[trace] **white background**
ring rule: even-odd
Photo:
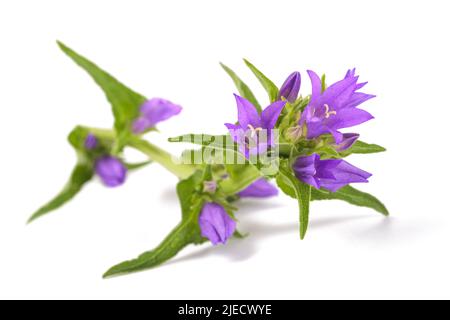
[[[448,123],[450,114],[448,74],[450,70],[448,1],[179,1],[16,1],[0,2],[0,119],[1,123],[0,192],[0,298],[297,298],[450,298],[450,213],[448,207]],[[365,106],[377,119],[358,128],[364,141],[377,143],[387,147],[388,153],[350,158],[352,163],[373,173],[371,183],[360,187],[382,199],[393,215],[388,220],[368,209],[354,207],[342,202],[313,203],[310,229],[305,241],[299,241],[296,202],[284,196],[264,201],[241,201],[238,215],[240,229],[251,234],[245,240],[234,240],[224,247],[190,247],[169,263],[154,270],[103,281],[100,276],[108,267],[154,247],[178,221],[180,214],[174,191],[176,179],[155,164],[131,176],[123,187],[111,190],[93,182],[70,204],[29,226],[24,223],[31,213],[50,198],[64,185],[76,157],[66,141],[66,134],[77,124],[109,127],[112,122],[110,109],[103,95],[86,74],[61,53],[55,44],[57,38],[94,61],[131,87],[149,97],[165,97],[184,106],[183,114],[159,126],[162,134],[151,134],[147,138],[177,153],[183,148],[166,142],[167,137],[190,132],[225,133],[223,123],[235,121],[234,87],[217,62],[222,61],[237,71],[254,89],[261,101],[267,98],[240,59],[246,57],[280,85],[290,71],[299,70],[303,75],[302,93],[307,94],[311,88],[304,70],[309,69],[327,73],[329,81],[340,80],[349,67],[357,67],[362,80],[370,80],[365,92],[378,94]]]

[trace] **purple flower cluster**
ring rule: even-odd
[[[336,151],[343,151],[351,147],[360,136],[355,133],[340,133],[340,129],[352,127],[374,118],[370,113],[357,107],[364,102],[375,97],[374,95],[356,92],[368,83],[359,83],[354,69],[348,71],[343,80],[336,82],[322,92],[322,83],[318,75],[312,71],[308,71],[312,86],[312,93],[310,101],[302,113],[299,123],[300,127],[305,128],[306,139],[313,139],[325,134],[330,134],[334,137]],[[294,173],[298,179],[316,188],[323,188],[333,192],[351,183],[367,182],[371,174],[356,167],[341,159],[321,160],[319,154],[314,154],[297,158],[293,166]]]
[[[343,79],[323,90],[321,78],[314,71],[308,71],[312,86],[312,94],[309,102],[301,114],[298,125],[295,129],[299,136],[303,135],[304,139],[313,140],[329,133],[334,139],[333,147],[339,152],[343,151],[351,147],[359,139],[359,134],[353,133],[341,133],[340,129],[349,128],[373,119],[373,115],[357,107],[364,102],[376,96],[359,92],[367,83],[359,83],[354,69],[348,71]],[[273,133],[282,110],[287,102],[292,104],[297,101],[301,84],[301,77],[299,72],[293,72],[285,81],[279,91],[278,100],[270,105],[259,114],[254,106],[247,100],[242,97],[235,95],[238,109],[238,124],[225,123],[233,140],[239,145],[239,149],[248,159],[250,155],[264,153],[274,144]],[[301,156],[296,159],[293,169],[298,179],[317,188],[324,188],[333,192],[350,183],[361,182],[367,182],[370,174],[353,166],[342,160],[321,160],[319,155],[315,153],[310,155]],[[240,192],[245,195],[247,191]]]

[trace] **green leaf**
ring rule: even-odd
[[[358,190],[350,186],[346,186],[333,193],[329,191],[321,189],[322,190],[314,189],[313,187],[312,194],[312,200],[342,200],[354,205],[359,206],[370,208],[388,217],[389,212],[383,203],[375,197],[367,193]]]
[[[283,168],[280,168],[280,173],[277,178],[277,182],[280,187],[283,192],[287,192],[284,190],[289,190],[290,195],[294,195],[298,202],[299,209],[300,231],[300,238],[304,239],[308,228],[309,222],[309,210],[311,198],[311,186],[304,183],[299,180],[289,171]]]
[[[104,275],[105,278],[117,275],[126,274],[152,268],[157,266],[165,262],[175,256],[185,247],[190,244],[198,244],[202,243],[206,240],[201,236],[198,224],[198,217],[204,201],[197,197],[195,191],[202,174],[201,172],[197,172],[188,179],[180,182],[177,187],[177,192],[179,197],[182,210],[182,221],[162,242],[162,243],[153,250],[142,254],[137,258],[133,260],[123,262],[109,269]]]
[[[259,103],[250,89],[237,75],[235,72],[228,67],[222,63],[219,63],[222,67],[232,79],[241,96],[247,99],[248,100],[255,106],[259,113],[262,111],[261,107]]]
[[[29,218],[28,223],[30,223],[40,217],[54,210],[59,208],[71,199],[80,192],[85,183],[89,181],[93,176],[93,169],[91,164],[81,162],[77,164],[72,173],[69,181],[62,191],[53,199],[37,211]]]
[[[386,151],[387,150],[383,147],[375,144],[369,144],[358,140],[355,143],[352,147],[340,153],[341,155],[346,156],[352,154],[364,154],[377,153]]]
[[[251,63],[248,60],[244,59],[245,63],[248,67],[254,74],[257,78],[268,94],[270,102],[274,102],[278,100],[278,96],[279,90],[277,86],[259,70]]]
[[[233,141],[230,135],[219,135],[197,134],[186,134],[176,137],[172,137],[168,139],[169,142],[186,143],[191,143],[197,145],[219,149],[225,149],[238,150],[237,144]]]
[[[324,200],[340,200],[345,201],[353,205],[370,208],[388,217],[389,212],[382,202],[372,195],[358,190],[355,188],[350,186],[346,186],[333,193],[329,191],[323,189],[319,190],[312,187],[311,194],[311,201]],[[287,183],[282,178],[280,174],[276,180],[278,185],[283,192],[287,195],[293,198],[297,198],[294,189]]]
[[[60,42],[58,44],[62,51],[68,55],[71,59],[88,73],[101,88],[104,92],[108,100],[112,106],[113,113],[115,118],[115,128],[120,133],[129,131],[131,122],[139,116],[139,108],[147,99],[140,94],[133,91],[121,83],[109,74],[87,59],[77,53]]]
[[[154,161],[150,160],[147,160],[149,161],[145,161],[137,163],[126,163],[125,165],[128,170],[136,170],[144,167],[152,163]]]
[[[202,171],[198,170],[188,179],[182,180],[178,183],[176,188],[181,208],[182,214],[182,220],[188,219],[190,214],[191,214],[192,208],[194,204],[193,200],[193,196],[198,188],[199,188],[202,181]]]

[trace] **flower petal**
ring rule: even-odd
[[[238,193],[238,194],[241,198],[250,197],[259,198],[263,198],[270,197],[278,195],[278,189],[264,178],[260,178],[254,182],[245,189]]]
[[[241,140],[240,138],[244,132],[240,125],[231,124],[229,123],[225,123],[225,125],[227,128],[233,140],[233,141],[238,142]]]
[[[236,222],[230,217],[222,206],[213,202],[209,202],[205,203],[200,214],[199,219],[199,224],[201,231],[202,236],[207,238],[215,245],[220,243],[225,244],[227,241],[233,234],[236,228]]]
[[[321,95],[322,91],[322,82],[320,78],[314,71],[310,70],[307,71],[311,81],[312,89],[311,101],[315,101]]]
[[[262,127],[265,129],[273,129],[275,126],[281,112],[286,104],[286,101],[278,101],[273,103],[263,110],[262,115],[261,113]]]
[[[159,98],[154,98],[147,101],[141,106],[140,111],[142,115],[148,122],[148,127],[154,127],[158,123],[166,120],[180,113],[182,109],[181,106],[175,104],[167,100]]]
[[[353,94],[347,103],[346,103],[344,107],[349,108],[355,107],[359,105],[368,100],[377,97],[374,95],[357,92],[355,93],[353,93]]]
[[[299,72],[292,72],[294,73],[290,74],[281,87],[279,91],[278,99],[280,100],[284,98],[291,103],[295,102],[297,99],[301,84],[301,76]]]
[[[296,177],[300,180],[316,188],[320,188],[319,181],[316,177],[317,170],[316,169],[316,163],[320,158],[318,154],[311,154],[313,155],[298,157],[297,159],[292,167]]]
[[[355,126],[370,120],[374,118],[371,114],[364,110],[355,108],[345,108],[338,111],[337,110],[337,114],[329,118],[327,124],[328,128],[338,129],[347,128]],[[335,142],[339,143],[342,141],[337,141]]]
[[[239,123],[242,128],[248,128],[250,124],[253,128],[261,127],[261,120],[259,115],[256,109],[251,102],[246,99],[235,94],[236,101],[238,110],[238,119]]]
[[[335,192],[344,186],[353,183],[367,183],[368,181],[367,179],[373,175],[369,173],[354,166],[347,162],[342,160],[340,164],[334,169],[334,179],[320,179],[320,186],[331,191],[331,192]]]
[[[348,101],[355,89],[357,81],[357,77],[349,77],[335,83],[326,89],[318,101],[318,105],[321,106],[327,103],[331,109],[336,110],[343,106],[347,100]]]
[[[109,187],[116,187],[121,185],[125,182],[127,170],[123,164],[118,158],[111,156],[105,156],[98,158],[95,162],[95,171],[105,185]]]

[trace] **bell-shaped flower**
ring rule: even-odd
[[[293,72],[285,81],[281,87],[279,91],[278,99],[280,100],[285,99],[289,102],[292,103],[296,101],[297,99],[301,84],[301,76],[299,72]]]
[[[242,97],[235,95],[238,112],[238,125],[227,123],[225,125],[228,129],[233,140],[239,144],[240,150],[248,159],[250,155],[260,154],[267,151],[270,146],[273,146],[274,140],[273,130],[276,124],[280,114],[286,103],[285,101],[278,101],[273,103],[263,110],[261,116],[251,102]]]
[[[204,205],[199,216],[199,224],[202,236],[209,239],[215,246],[220,243],[225,244],[229,238],[233,235],[236,229],[236,222],[229,216],[224,208],[220,205],[213,202],[209,202],[204,204]]]
[[[341,159],[333,159],[321,160],[319,154],[313,154],[309,156],[302,156],[297,158],[293,166],[293,171],[298,179],[318,189],[324,188],[332,192],[335,192],[341,188],[351,183],[366,183],[371,174],[356,167]]]
[[[108,156],[103,156],[99,158],[95,161],[95,171],[105,185],[109,187],[116,187],[122,185],[125,181],[127,172],[127,168],[125,166],[118,158],[112,156],[106,155]]]
[[[376,96],[358,92],[366,83],[358,83],[358,76],[355,75],[355,69],[348,71],[344,79],[335,83],[322,92],[322,84],[319,76],[314,71],[308,71],[309,76],[312,84],[312,91],[311,100],[303,112],[300,119],[299,124],[307,127],[307,138],[312,139],[324,134],[330,133],[334,137],[336,144],[340,144],[344,138],[342,133],[337,130],[355,126],[374,118],[371,114],[364,110],[357,108],[359,105]]]
[[[164,121],[180,113],[182,109],[181,106],[175,104],[167,100],[159,98],[154,98],[145,102],[140,108],[140,116],[134,121],[132,125],[132,129],[133,133],[138,134],[142,133],[146,131],[151,128],[155,127],[158,122]]]

